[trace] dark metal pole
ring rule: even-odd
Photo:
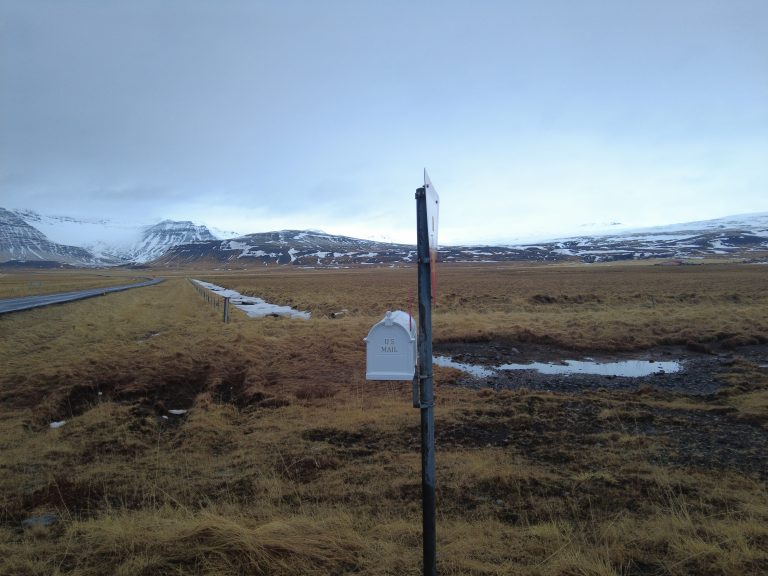
[[[431,299],[432,300],[428,221],[427,214],[426,189],[422,187],[416,190],[417,210],[418,293],[419,297],[418,307],[419,315],[418,348],[418,376],[420,387],[421,431],[423,531],[423,571],[426,576],[436,576],[436,519],[435,442],[433,394]]]
[[[224,323],[228,323],[229,321],[229,308],[230,298],[225,296],[224,301],[224,308],[223,317]]]

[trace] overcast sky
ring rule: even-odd
[[[768,0],[566,0],[446,1],[0,0],[0,207],[147,222],[163,218],[188,219],[239,232],[309,227],[362,237],[382,236],[415,243],[415,191],[426,167],[441,197],[440,242],[445,243],[496,241],[569,233],[587,224],[653,225],[768,210]]]

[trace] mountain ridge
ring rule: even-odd
[[[0,208],[0,262],[18,261],[22,262],[31,260],[36,261],[56,262],[68,265],[94,265],[96,262],[92,254],[83,248],[61,244],[51,241],[46,235],[27,223],[13,212]]]
[[[174,245],[217,239],[206,226],[187,221],[177,221],[166,219],[154,224],[144,225],[120,223],[104,218],[77,218],[59,215],[43,215],[29,209],[18,209],[10,212],[51,241],[60,244],[76,246],[88,252],[87,256],[82,253],[79,261],[67,261],[68,264],[93,265],[117,265],[135,263],[142,264],[157,258]]]
[[[65,264],[85,266],[131,264],[143,264],[160,267],[178,267],[204,265],[246,267],[250,265],[297,265],[311,267],[336,267],[357,265],[406,264],[415,262],[416,248],[412,245],[358,238],[312,230],[285,230],[253,233],[225,239],[217,238],[208,227],[188,221],[164,220],[158,223],[144,226],[121,225],[106,219],[79,219],[63,216],[43,216],[30,210],[0,211],[5,215],[5,225],[0,219],[0,231],[14,236],[17,245],[4,252],[0,242],[0,260],[58,261]],[[517,261],[546,262],[574,261],[591,262],[650,259],[696,259],[710,257],[766,258],[768,254],[768,211],[687,223],[577,235],[534,243],[443,246],[439,251],[441,262],[494,262]],[[84,237],[90,235],[90,242],[83,246],[53,242],[57,239]],[[111,244],[94,238],[95,232],[104,233],[115,241]],[[30,243],[31,252],[20,245],[25,242]],[[46,234],[29,223],[35,222]]]
[[[577,261],[588,263],[623,260],[669,259],[674,260],[699,259],[709,257],[725,257],[768,258],[768,213],[758,213],[748,223],[732,221],[732,217],[679,225],[653,228],[647,233],[635,230],[622,234],[580,236],[533,244],[444,246],[439,249],[439,259],[443,262],[493,262],[516,261],[546,262]],[[283,230],[247,235],[232,239],[174,247],[152,264],[159,266],[194,266],[197,262],[220,266],[233,265],[246,267],[248,263],[263,265],[276,264],[280,265],[291,264],[312,267],[334,267],[356,265],[411,263],[415,261],[416,246],[360,239],[304,230]]]

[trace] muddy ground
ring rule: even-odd
[[[762,481],[768,480],[768,419],[759,414],[746,414],[729,405],[727,375],[740,371],[745,362],[761,371],[768,372],[768,346],[762,345],[703,353],[680,347],[663,347],[632,353],[575,352],[537,344],[508,344],[501,342],[461,343],[436,343],[434,355],[451,357],[456,362],[491,367],[507,363],[555,362],[590,359],[601,362],[614,362],[624,360],[679,361],[683,367],[678,373],[658,373],[643,377],[600,376],[583,374],[557,375],[541,374],[533,370],[497,371],[494,376],[480,378],[465,374],[455,380],[456,385],[477,389],[538,391],[550,393],[561,409],[551,411],[547,418],[537,419],[537,428],[515,427],[513,421],[496,423],[486,420],[481,428],[469,418],[462,430],[453,430],[454,441],[467,442],[473,437],[489,445],[522,445],[534,452],[551,451],[553,438],[566,437],[580,438],[583,443],[602,434],[621,433],[651,440],[657,448],[650,459],[659,464],[711,470],[734,470]],[[619,416],[606,418],[606,410],[617,412]]]
[[[650,387],[660,390],[698,396],[715,395],[724,383],[719,377],[720,373],[741,359],[760,365],[768,364],[768,345],[744,347],[736,351],[721,350],[708,353],[693,351],[684,347],[660,347],[640,352],[614,353],[571,351],[546,345],[525,343],[512,345],[504,342],[490,342],[468,343],[451,342],[434,344],[434,355],[447,356],[458,362],[492,368],[507,363],[525,364],[534,362],[561,363],[567,360],[591,360],[602,363],[629,360],[646,360],[656,362],[679,361],[683,369],[675,373],[658,373],[642,377],[603,376],[584,374],[557,375],[541,374],[533,370],[518,370],[500,371],[488,378],[477,378],[467,375],[459,380],[462,385],[474,388],[514,389],[525,388],[533,390],[564,392],[575,392],[601,389],[622,390],[635,390]]]

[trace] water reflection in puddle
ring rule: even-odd
[[[449,357],[435,356],[433,358],[433,363],[439,366],[453,368],[466,372],[476,377],[485,378],[490,377],[495,375],[496,371],[482,366],[456,362]]]
[[[538,363],[524,364],[505,364],[498,367],[499,370],[536,370],[543,374],[565,375],[572,374],[584,374],[608,376],[633,377],[642,377],[660,373],[675,373],[681,370],[681,364],[675,361],[657,362],[638,360],[632,360],[602,363],[593,361],[582,361],[568,360],[561,364]]]
[[[630,360],[615,362],[599,362],[588,360],[581,361],[569,360],[556,364],[550,363],[504,364],[493,368],[477,365],[456,362],[447,357],[437,356],[433,358],[433,363],[439,366],[459,369],[475,377],[482,378],[493,377],[498,371],[521,370],[535,370],[542,374],[553,375],[587,374],[592,375],[628,377],[642,377],[654,374],[671,373],[679,372],[682,368],[681,363],[676,361],[661,362],[642,360]]]

